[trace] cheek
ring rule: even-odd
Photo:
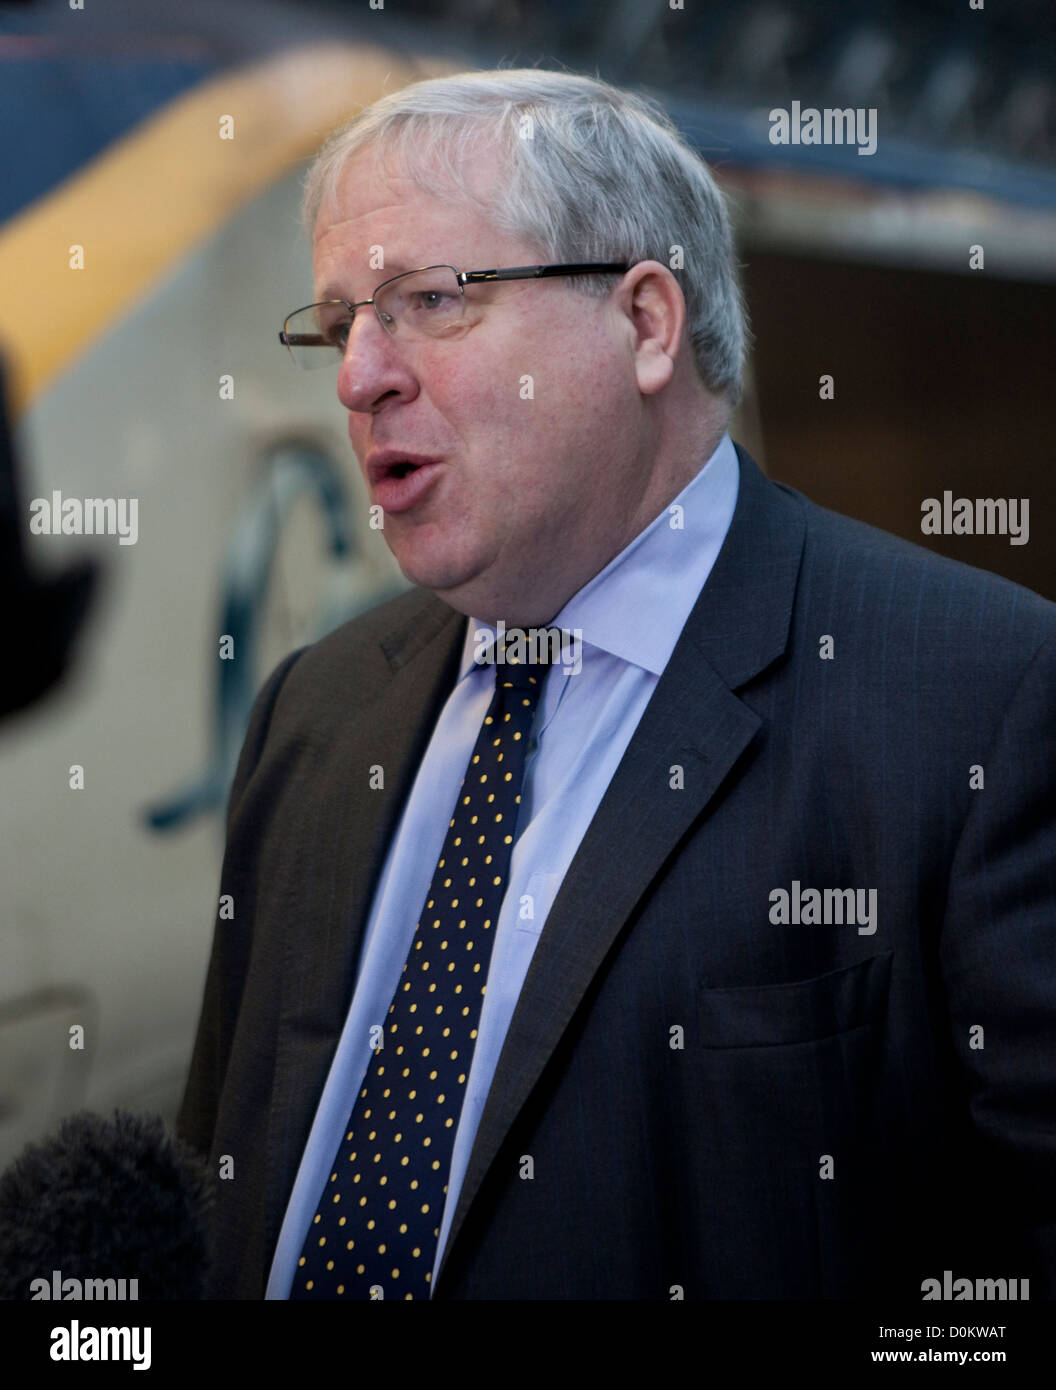
[[[424,367],[419,381],[428,383],[426,393],[431,405],[476,458],[482,454],[490,467],[501,462],[515,441],[531,429],[531,417],[525,416],[535,403],[521,398],[521,375],[530,370],[515,349],[493,347],[490,351],[438,354]]]

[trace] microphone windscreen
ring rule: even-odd
[[[84,1111],[65,1119],[57,1136],[28,1145],[0,1179],[0,1299],[30,1299],[32,1280],[45,1279],[51,1284],[56,1271],[62,1280],[138,1280],[138,1299],[200,1299],[206,1278],[208,1217],[214,1195],[210,1170],[182,1141],[167,1134],[161,1117],[115,1111],[112,1120]]]

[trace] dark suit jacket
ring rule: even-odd
[[[741,489],[727,540],[546,920],[486,1103],[434,1298],[671,1298],[825,1298],[870,1295],[919,1298],[925,1277],[1029,1277],[1037,1299],[1056,1267],[1056,606],[1026,590],[823,509],[764,475],[740,448]],[[235,897],[234,921],[219,921],[179,1132],[212,1159],[234,1157],[234,1179],[218,1182],[213,1295],[260,1299],[294,1177],[349,1005],[362,935],[389,839],[458,666],[465,618],[420,589],[385,604],[282,662],[257,699],[231,794],[221,892]],[[811,887],[877,889],[877,927],[773,924],[771,892]],[[369,790],[369,768],[384,766],[385,790]],[[534,1158],[534,1178],[520,1177],[522,1154]]]

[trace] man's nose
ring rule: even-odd
[[[337,387],[339,399],[346,409],[357,411],[371,411],[383,397],[392,393],[406,391],[413,381],[393,336],[383,328],[372,306],[368,305],[357,309],[348,333],[345,350],[339,370]]]

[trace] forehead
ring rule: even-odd
[[[502,175],[502,162],[498,149],[488,146],[467,157],[466,181],[472,196],[467,199],[441,168],[434,178],[404,165],[388,152],[376,155],[372,146],[358,152],[344,164],[330,194],[323,199],[315,225],[313,255],[317,284],[338,274],[377,280],[375,247],[381,246],[385,270],[393,273],[431,263],[448,261],[464,269],[475,253],[490,249],[492,255],[519,244],[495,228],[486,215],[486,206]],[[423,189],[422,181],[433,184]]]

